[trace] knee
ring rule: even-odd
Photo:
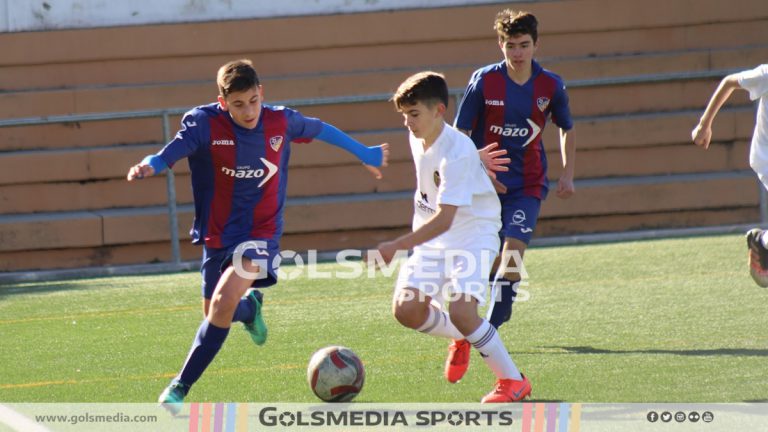
[[[235,308],[241,297],[238,293],[234,292],[236,290],[228,289],[220,289],[215,292],[210,301],[209,312],[212,310],[231,309]]]
[[[519,281],[521,278],[519,272],[516,270],[511,270],[505,272],[503,277],[507,280],[513,282]]]
[[[470,308],[455,307],[455,304],[452,304],[450,310],[450,318],[452,323],[458,328],[464,327],[465,325],[474,321],[474,319],[478,317],[476,310],[468,309]]]
[[[471,299],[464,301],[455,301],[450,304],[450,319],[453,324],[462,334],[467,335],[471,333],[480,324],[481,320],[478,314],[476,301]]]
[[[396,302],[393,303],[392,313],[396,320],[403,326],[413,329],[419,328],[427,318],[426,314],[428,311],[428,304],[412,301]]]

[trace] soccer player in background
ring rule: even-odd
[[[158,174],[182,158],[188,158],[195,208],[195,218],[191,231],[193,243],[204,245],[201,269],[204,317],[181,370],[159,397],[159,402],[173,413],[178,413],[185,396],[217,354],[227,336],[232,322],[243,322],[255,344],[261,345],[266,341],[267,331],[261,312],[262,294],[255,287],[266,287],[277,283],[276,257],[279,253],[279,242],[283,229],[283,212],[286,195],[287,171],[292,142],[308,142],[315,138],[345,149],[359,158],[376,178],[382,178],[378,166],[387,166],[388,144],[368,148],[333,126],[288,108],[263,104],[263,87],[250,60],[236,60],[221,66],[217,73],[218,102],[194,108],[183,115],[181,129],[163,149],[130,168],[127,177],[128,181]]]
[[[505,9],[497,14],[494,24],[498,45],[504,56],[503,61],[482,67],[472,74],[455,118],[455,127],[467,133],[478,148],[497,142],[511,160],[508,171],[496,174],[496,190],[500,193],[502,226],[500,234],[503,238],[502,254],[494,263],[491,292],[494,301],[489,310],[489,320],[496,329],[510,319],[520,280],[518,268],[522,263],[509,261],[516,255],[522,258],[536,226],[541,204],[548,194],[547,161],[542,140],[542,132],[549,118],[560,128],[560,145],[563,167],[557,186],[556,195],[561,198],[568,198],[574,194],[575,146],[568,96],[561,77],[543,68],[533,58],[538,46],[537,18],[532,14]],[[450,367],[457,373],[448,380],[454,382],[460,380],[469,363],[469,344],[463,340],[456,340],[450,345],[446,368]]]
[[[478,351],[497,378],[495,389],[482,398],[483,403],[520,401],[531,393],[531,384],[516,367],[494,327],[478,315],[478,306],[484,304],[491,264],[499,251],[500,205],[494,187],[486,173],[476,148],[467,136],[444,122],[444,117],[448,101],[448,88],[443,76],[434,72],[422,72],[410,77],[400,85],[393,98],[397,110],[403,114],[416,169],[417,181],[412,232],[377,246],[378,252],[385,263],[389,263],[398,251],[413,249],[413,253],[400,270],[393,299],[393,315],[403,326],[434,336],[468,340]],[[450,314],[447,309],[445,290],[450,294]]]
[[[751,166],[764,186],[768,189],[768,64],[764,64],[752,69],[729,75],[723,78],[711,98],[697,125],[692,132],[692,139],[695,145],[708,149],[712,135],[712,124],[719,110],[735,89],[742,89],[748,91],[751,100],[759,100],[755,127],[751,143],[749,160]],[[763,287],[768,286],[768,240],[764,230],[755,227],[746,234],[749,256],[750,273],[757,284]]]

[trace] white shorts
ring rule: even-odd
[[[445,300],[466,294],[475,298],[480,306],[485,305],[490,271],[494,260],[499,251],[486,249],[445,251],[441,250],[427,249],[416,247],[414,252],[400,269],[395,288],[395,297],[399,290],[406,288],[414,288],[429,296],[441,307],[445,305]]]

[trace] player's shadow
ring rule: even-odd
[[[0,300],[14,295],[35,294],[44,294],[52,292],[71,291],[93,289],[93,286],[89,286],[82,284],[62,282],[56,283],[39,283],[24,283],[0,284]]]
[[[670,350],[658,349],[634,350],[611,350],[596,348],[588,346],[551,346],[543,348],[563,350],[570,354],[662,354],[688,356],[751,356],[764,357],[768,356],[768,349],[725,348],[715,349]]]

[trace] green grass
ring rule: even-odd
[[[768,400],[768,290],[757,287],[747,273],[745,240],[739,235],[595,245],[530,249],[526,257],[531,300],[517,305],[512,321],[500,332],[516,364],[532,379],[534,400],[585,402],[727,402]],[[106,278],[0,286],[0,402],[152,402],[182,364],[201,318],[198,273]],[[402,327],[389,315],[393,278],[343,280],[300,277],[267,290],[265,312],[271,335],[265,347],[255,347],[238,323],[217,358],[191,392],[188,401],[315,402],[306,384],[306,363],[315,349],[332,344],[346,345],[358,353],[367,367],[366,385],[357,402],[475,402],[491,388],[494,377],[475,352],[466,378],[456,385],[447,384],[441,373],[448,340],[432,338]]]

